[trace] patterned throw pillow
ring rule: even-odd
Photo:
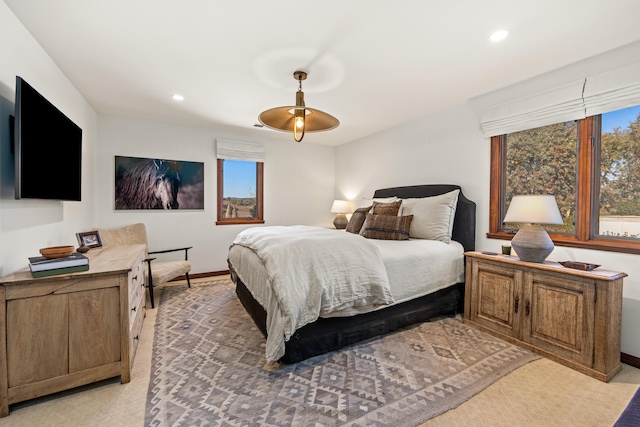
[[[365,222],[363,226],[364,232],[363,236],[367,238],[383,240],[409,240],[409,232],[411,223],[413,219],[413,215],[403,216],[381,215],[367,214]]]
[[[346,230],[348,232],[356,234],[359,234],[362,227],[365,221],[367,213],[370,211],[372,206],[360,208],[354,211],[347,225]]]
[[[400,208],[402,204],[402,200],[398,200],[393,202],[387,203],[382,203],[374,201],[373,204],[373,209],[372,214],[377,215],[388,215],[397,216]]]

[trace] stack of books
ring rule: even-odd
[[[73,253],[66,257],[53,259],[42,257],[43,256],[29,258],[29,266],[32,276],[35,278],[85,271],[89,270],[89,259],[84,255],[77,253]]]

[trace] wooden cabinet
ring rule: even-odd
[[[33,279],[27,268],[0,280],[0,343],[3,349],[0,353],[0,416],[9,415],[8,405],[48,394],[120,375],[122,384],[130,381],[130,370],[137,346],[145,311],[144,269],[143,265],[144,245],[134,245],[93,250],[89,252],[90,269],[84,272]]]
[[[621,369],[620,358],[620,336],[623,280],[625,273],[597,270],[589,272],[566,268],[554,262],[534,263],[524,262],[514,257],[470,252],[466,254],[465,323],[521,346],[603,381],[608,381]]]

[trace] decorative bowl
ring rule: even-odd
[[[42,256],[50,259],[61,258],[69,256],[74,250],[74,246],[54,246],[40,249],[39,251]]]
[[[574,261],[564,261],[558,263],[564,266],[564,267],[581,270],[586,271],[590,271],[598,267],[600,267],[600,265]]]

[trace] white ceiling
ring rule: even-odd
[[[339,145],[462,103],[469,99],[640,39],[640,0],[447,0],[325,0],[321,1],[259,0],[3,0],[98,113],[210,127],[228,126],[293,140],[291,134],[253,127],[260,112],[269,108],[294,104],[297,84],[292,75],[297,68],[310,73],[303,86],[307,106],[330,113],[342,122],[336,130],[305,135],[303,143]],[[501,43],[491,43],[488,36],[497,29],[508,29],[509,37]],[[181,93],[186,99],[179,103],[171,99],[172,94]]]

